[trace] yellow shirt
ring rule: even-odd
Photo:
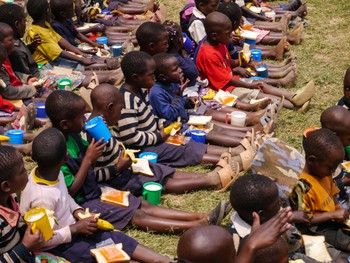
[[[310,189],[303,195],[304,210],[310,211],[314,213],[330,212],[335,210],[335,206],[334,197],[340,191],[333,181],[332,176],[328,176],[323,178],[319,178],[303,172],[300,176],[299,180],[302,179],[306,181],[309,185]]]
[[[44,23],[47,27],[48,28],[44,28],[40,26],[36,25],[32,25],[31,29],[30,30],[33,34],[37,34],[40,36],[41,40],[41,44],[38,46],[33,55],[34,60],[38,63],[45,64],[50,61],[52,61],[59,57],[62,51],[62,50],[58,43],[62,38],[59,34],[54,31],[54,30],[48,22]],[[32,38],[28,36],[27,40],[28,44],[32,42]]]

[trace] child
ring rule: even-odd
[[[125,208],[123,207],[106,204],[100,202],[101,190],[96,181],[96,175],[94,171],[94,167],[97,160],[102,154],[104,148],[109,146],[101,140],[96,142],[92,139],[90,146],[87,141],[83,140],[79,134],[84,128],[86,104],[83,99],[73,92],[67,91],[54,91],[48,98],[46,102],[46,111],[52,123],[53,127],[58,128],[65,136],[67,145],[68,157],[61,169],[70,195],[74,198],[77,203],[95,213],[101,213],[101,218],[107,220],[118,229],[122,229],[128,225],[133,225],[145,230],[147,229],[161,233],[171,232],[180,233],[192,227],[200,225],[206,225],[210,222],[216,223],[222,219],[220,213],[224,214],[225,206],[221,202],[216,210],[209,214],[191,213],[184,212],[151,205],[149,202],[139,199],[132,195],[129,196],[129,206]],[[110,168],[112,172],[117,167]],[[121,166],[118,165],[118,169],[122,170]],[[130,159],[126,161],[130,164]],[[121,178],[124,180],[129,178]]]
[[[57,0],[51,0],[50,5],[51,11],[55,19],[50,22],[52,27],[60,36],[66,40],[73,46],[77,46],[76,38],[77,39],[82,42],[84,42],[95,48],[103,48],[103,44],[101,44],[94,42],[89,39],[84,35],[75,29],[75,27],[73,24],[72,18],[74,15],[73,4],[73,0],[67,0],[63,1]]]
[[[343,98],[340,99],[337,104],[338,105],[342,106],[348,110],[350,110],[350,66],[346,71],[344,78],[343,90],[344,94]]]
[[[24,37],[26,26],[26,19],[23,8],[18,5],[7,4],[0,6],[0,22],[6,23],[11,26],[14,34],[14,42],[15,48],[9,56],[12,68],[14,72],[29,75],[40,79],[40,74],[37,63],[34,60],[32,55],[37,47],[37,46],[41,44],[41,40],[39,35],[34,35],[34,40],[31,45],[27,45],[20,39]]]
[[[106,146],[101,157],[98,158],[95,166],[95,170],[98,182],[105,182],[114,187],[121,190],[128,190],[132,193],[137,196],[141,195],[144,182],[156,181],[164,186],[164,191],[170,193],[182,193],[193,190],[216,187],[221,187],[220,182],[217,181],[218,185],[212,185],[215,178],[219,179],[217,172],[215,171],[205,174],[201,173],[181,172],[167,166],[159,164],[149,163],[154,174],[154,178],[138,174],[134,174],[130,169],[131,163],[129,157],[124,157],[124,151],[122,151],[119,143],[113,136]],[[94,89],[91,94],[91,98],[93,110],[89,119],[102,115],[108,125],[113,125],[119,120],[123,104],[123,97],[119,90],[113,86],[108,84],[101,84]],[[87,134],[85,134],[89,142],[92,138]],[[115,164],[117,158],[119,158],[117,164]]]
[[[169,47],[168,40],[168,33],[163,25],[157,23],[151,22],[145,22],[139,26],[136,32],[136,38],[140,47],[140,51],[144,51],[152,56],[159,53],[166,53]]]
[[[0,218],[0,262],[35,262],[32,252],[40,250],[43,242],[43,237],[40,231],[38,230],[33,234],[31,231],[31,227],[26,225],[20,213],[18,205],[14,199],[13,194],[21,192],[25,187],[28,181],[28,179],[21,154],[14,148],[7,146],[0,146],[0,156],[1,160],[0,167]]]
[[[316,88],[311,83],[296,93],[291,92],[281,89],[276,88],[259,81],[254,81],[251,83],[241,81],[237,75],[244,75],[247,71],[239,66],[238,61],[231,59],[225,45],[230,43],[231,39],[232,25],[228,17],[220,12],[213,12],[207,16],[205,23],[205,28],[207,33],[207,37],[200,47],[196,59],[196,65],[200,73],[202,79],[207,78],[209,81],[209,87],[218,90],[226,90],[237,96],[242,100],[248,102],[252,99],[264,97],[268,97],[273,99],[284,96],[286,100],[283,104],[287,107],[300,106],[312,98]],[[286,84],[290,81],[286,79]]]
[[[304,233],[311,233],[315,235],[324,235],[327,242],[343,252],[350,252],[350,234],[344,229],[348,227],[345,223],[349,218],[349,212],[338,203],[337,196],[339,190],[333,181],[332,176],[339,165],[343,160],[345,154],[343,146],[341,142],[335,134],[330,130],[322,128],[313,132],[306,137],[303,143],[306,161],[304,169],[296,185],[290,198],[293,208],[308,211],[313,215],[310,221],[312,227],[300,225],[300,230]]]
[[[265,224],[260,226],[259,217],[255,213],[254,220],[254,229],[251,234],[247,237],[245,244],[241,246],[240,250],[237,255],[232,238],[227,230],[217,226],[212,226],[196,227],[185,232],[180,238],[177,249],[178,263],[235,263],[243,263],[254,262],[255,255],[261,249],[274,244],[283,233],[288,230],[290,226],[287,222],[291,215],[290,208],[286,209],[283,209],[273,218]]]
[[[96,244],[110,238],[116,243],[122,243],[124,251],[133,259],[143,262],[168,262],[167,258],[140,244],[135,240],[121,232],[107,231],[97,230],[97,219],[93,216],[83,219],[79,217],[79,213],[85,213],[82,207],[75,203],[73,199],[68,193],[64,180],[63,174],[60,170],[61,166],[65,163],[67,150],[63,134],[58,130],[53,128],[49,128],[38,135],[33,142],[33,158],[39,166],[33,169],[29,177],[29,181],[21,196],[22,200],[20,206],[23,213],[35,207],[39,206],[54,212],[54,216],[58,223],[54,227],[55,234],[47,241],[42,243],[44,250],[48,250],[55,255],[63,257],[72,262],[96,262],[89,250],[96,248]]]
[[[55,32],[47,21],[50,17],[50,10],[48,0],[29,0],[27,3],[27,8],[28,14],[32,17],[33,21],[31,28],[29,30],[28,42],[33,42],[33,36],[30,34],[38,34],[41,39],[41,43],[33,54],[34,60],[38,63],[45,65],[48,63],[52,66],[63,66],[75,69],[82,69],[81,64],[87,66],[96,63],[84,53],[77,48],[71,45],[70,43]],[[78,55],[70,54],[72,52]]]

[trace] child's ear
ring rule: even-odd
[[[63,11],[63,10],[59,12],[60,17],[64,18],[66,14],[65,11]]]
[[[310,156],[308,156],[306,160],[309,164],[314,165],[316,165],[317,160],[318,161],[317,157],[316,157],[312,155]]]
[[[132,74],[131,78],[133,82],[138,82],[140,78],[140,75],[139,75],[135,73],[133,74]]]
[[[66,120],[61,120],[59,124],[60,128],[63,130],[67,130],[68,128],[68,121]]]
[[[215,41],[217,40],[217,34],[218,33],[214,32],[210,34],[210,38]]]
[[[162,74],[160,74],[155,78],[158,80],[162,82],[165,82],[167,80],[166,75]]]
[[[3,181],[2,183],[1,181],[0,187],[1,191],[5,193],[11,193],[11,187],[8,181]]]
[[[148,44],[149,49],[152,50],[154,49],[155,45],[155,43],[151,42]]]
[[[16,29],[19,27],[20,21],[15,21],[14,25]]]

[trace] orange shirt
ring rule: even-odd
[[[334,197],[339,191],[338,187],[337,187],[333,181],[332,176],[328,176],[323,178],[319,178],[303,172],[298,179],[303,179],[310,184],[310,189],[304,194],[303,198],[304,210],[314,212],[312,213],[317,213],[330,212],[336,210],[335,206]]]

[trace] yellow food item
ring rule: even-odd
[[[33,40],[35,35],[35,32],[31,29],[29,29],[28,32],[29,37]]]
[[[141,151],[139,150],[126,149],[126,148],[123,144],[122,142],[121,145],[124,151],[124,157],[125,159],[128,155],[133,163],[137,163],[137,158],[136,160],[135,153],[137,153]],[[118,158],[116,161],[117,164],[118,160]]]
[[[208,93],[201,98],[204,100],[213,100],[216,94],[214,90],[210,89],[209,89]]]
[[[3,142],[8,142],[10,139],[8,136],[0,135],[0,143]]]
[[[172,134],[171,133],[173,129],[177,131],[180,129],[182,125],[181,122],[175,122],[171,124],[165,128],[164,129],[164,133],[168,134]]]
[[[114,226],[112,224],[105,220],[101,219],[99,219],[100,213],[99,214],[95,214],[95,218],[97,218],[98,218],[97,222],[98,229],[103,230],[114,230]],[[82,219],[87,218],[92,216],[88,208],[87,207],[84,214],[80,213],[78,213],[78,217]]]
[[[115,247],[108,247],[110,248],[103,249],[102,248],[101,253],[105,259],[106,259],[108,263],[112,263],[117,262],[120,260],[125,258],[125,257],[120,251],[120,250]]]

